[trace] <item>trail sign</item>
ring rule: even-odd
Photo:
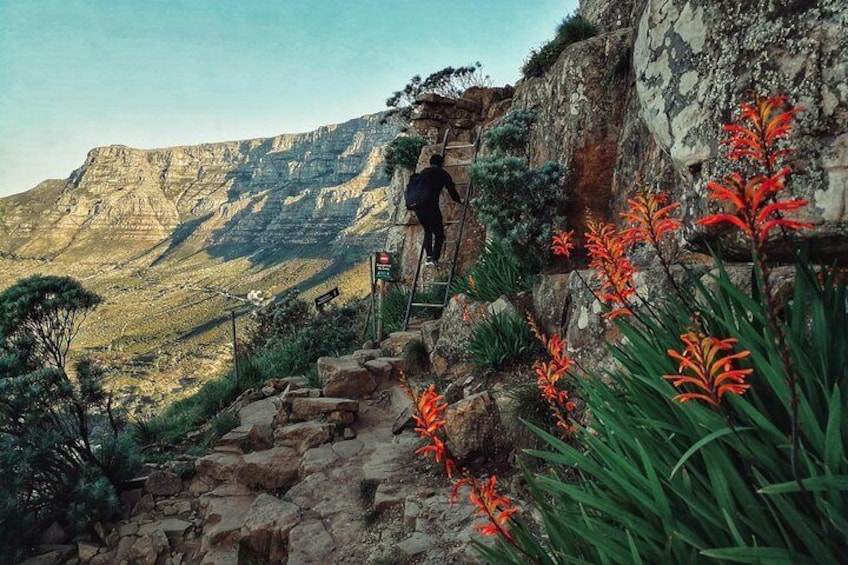
[[[375,257],[374,270],[374,278],[378,280],[391,281],[397,280],[397,267],[394,254],[387,252],[376,252]]]
[[[335,298],[339,296],[340,292],[337,286],[328,292],[319,296],[315,299],[315,303],[316,307],[320,308],[321,307]]]

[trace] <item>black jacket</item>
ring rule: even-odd
[[[455,188],[455,184],[450,175],[443,168],[435,166],[429,166],[421,171],[419,175],[428,188],[429,197],[425,205],[438,205],[440,195],[442,188],[446,188],[452,199],[458,203],[462,201]]]

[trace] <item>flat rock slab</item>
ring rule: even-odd
[[[201,503],[205,508],[203,535],[207,542],[213,546],[221,545],[233,541],[238,541],[241,536],[241,530],[244,520],[254,501],[255,495],[251,494],[242,496],[216,497],[201,497]]]
[[[364,362],[364,366],[377,380],[387,380],[391,378],[393,371],[393,365],[390,363],[382,359],[375,359]]]
[[[392,507],[403,503],[406,495],[403,491],[401,485],[381,483],[378,486],[375,494],[373,506],[377,512],[382,512]]]
[[[370,395],[377,387],[376,378],[355,359],[321,357],[317,363],[318,371],[324,383],[323,394],[328,397],[344,397],[361,399]]]
[[[244,455],[243,459],[244,465],[237,471],[237,480],[243,484],[252,487],[261,487],[267,489],[286,488],[294,484],[298,477],[299,459],[297,451],[287,447],[274,447],[274,448]]]
[[[292,399],[292,418],[300,420],[308,420],[336,411],[343,411],[355,413],[359,411],[359,401],[343,398],[333,398],[325,397],[323,398],[296,398]]]
[[[288,544],[289,548],[288,565],[309,565],[328,564],[333,562],[332,555],[336,548],[334,541],[320,520],[309,520],[294,527],[289,534]]]
[[[308,421],[281,426],[276,429],[274,433],[274,445],[289,447],[296,450],[300,454],[311,448],[316,447],[331,440],[333,435],[333,425],[328,423],[315,421]]]
[[[316,472],[325,470],[336,462],[338,457],[330,445],[324,445],[306,451],[300,464],[300,476],[303,477],[310,475]]]
[[[238,426],[227,433],[218,440],[215,445],[217,451],[224,451],[237,452],[232,448],[237,448],[238,452],[247,452],[266,449],[271,446],[268,436],[266,435],[267,429],[264,431],[258,426],[254,424],[244,424]]]
[[[349,357],[357,361],[358,363],[363,364],[368,361],[378,358],[382,355],[382,350],[373,348],[371,349],[363,349],[354,351]]]
[[[280,407],[280,399],[275,397],[270,397],[248,404],[239,410],[240,426],[255,425],[260,433],[270,442],[272,438],[271,436],[274,420]]]
[[[403,354],[405,346],[410,342],[416,340],[421,340],[422,336],[420,331],[409,331],[407,332],[393,332],[384,340],[380,344],[382,349],[390,351],[392,355],[398,356]]]
[[[243,464],[242,454],[225,452],[214,452],[196,460],[195,466],[197,475],[203,477],[209,477],[216,480],[221,481],[227,480],[233,477],[237,471]]]
[[[283,501],[271,495],[263,493],[255,499],[245,518],[242,528],[242,543],[247,543],[258,555],[266,557],[272,563],[282,562],[285,557],[285,542],[288,538],[289,533],[300,520],[301,514],[298,506],[289,502]]]
[[[336,455],[337,455],[341,458],[346,459],[355,456],[361,452],[364,447],[363,441],[354,439],[337,442],[332,444],[332,448]]]
[[[153,471],[148,477],[144,484],[145,491],[155,496],[168,496],[176,494],[182,490],[182,482],[179,476],[174,473],[166,471]]]

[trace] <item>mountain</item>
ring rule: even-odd
[[[250,290],[262,290],[272,295],[297,286],[307,297],[339,285],[343,299],[364,295],[368,282],[366,255],[379,247],[387,228],[387,192],[389,181],[382,171],[382,149],[397,133],[397,128],[380,123],[380,113],[300,134],[285,134],[269,138],[147,150],[112,145],[91,150],[82,166],[64,180],[46,180],[28,192],[0,199],[0,290],[33,273],[72,275],[106,299],[87,321],[76,345],[115,370],[113,388],[142,406],[155,405],[215,375],[231,358],[229,313]]]
[[[270,138],[148,150],[111,146],[91,149],[84,164],[65,181],[47,180],[26,193],[0,199],[0,251],[18,257],[113,262],[144,258],[152,263],[183,251],[205,249],[214,255],[243,255],[287,245],[342,243],[349,245],[372,243],[374,234],[371,230],[344,230],[379,213],[387,180],[381,171],[381,147],[393,138],[397,129],[380,123],[380,114],[322,127],[309,133],[282,135]]]

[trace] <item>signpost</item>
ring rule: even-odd
[[[397,280],[397,268],[394,254],[387,252],[376,252],[374,266],[374,275],[377,280],[393,282]]]
[[[319,296],[315,299],[315,303],[316,307],[320,309],[326,304],[335,298],[339,296],[340,292],[337,286],[328,292]]]
[[[376,336],[377,341],[381,341],[383,332],[382,323],[382,302],[385,291],[385,281],[394,282],[398,280],[396,258],[395,254],[387,252],[376,252],[373,263],[374,267],[373,274],[374,279],[380,281],[380,289],[378,293],[377,327]]]

